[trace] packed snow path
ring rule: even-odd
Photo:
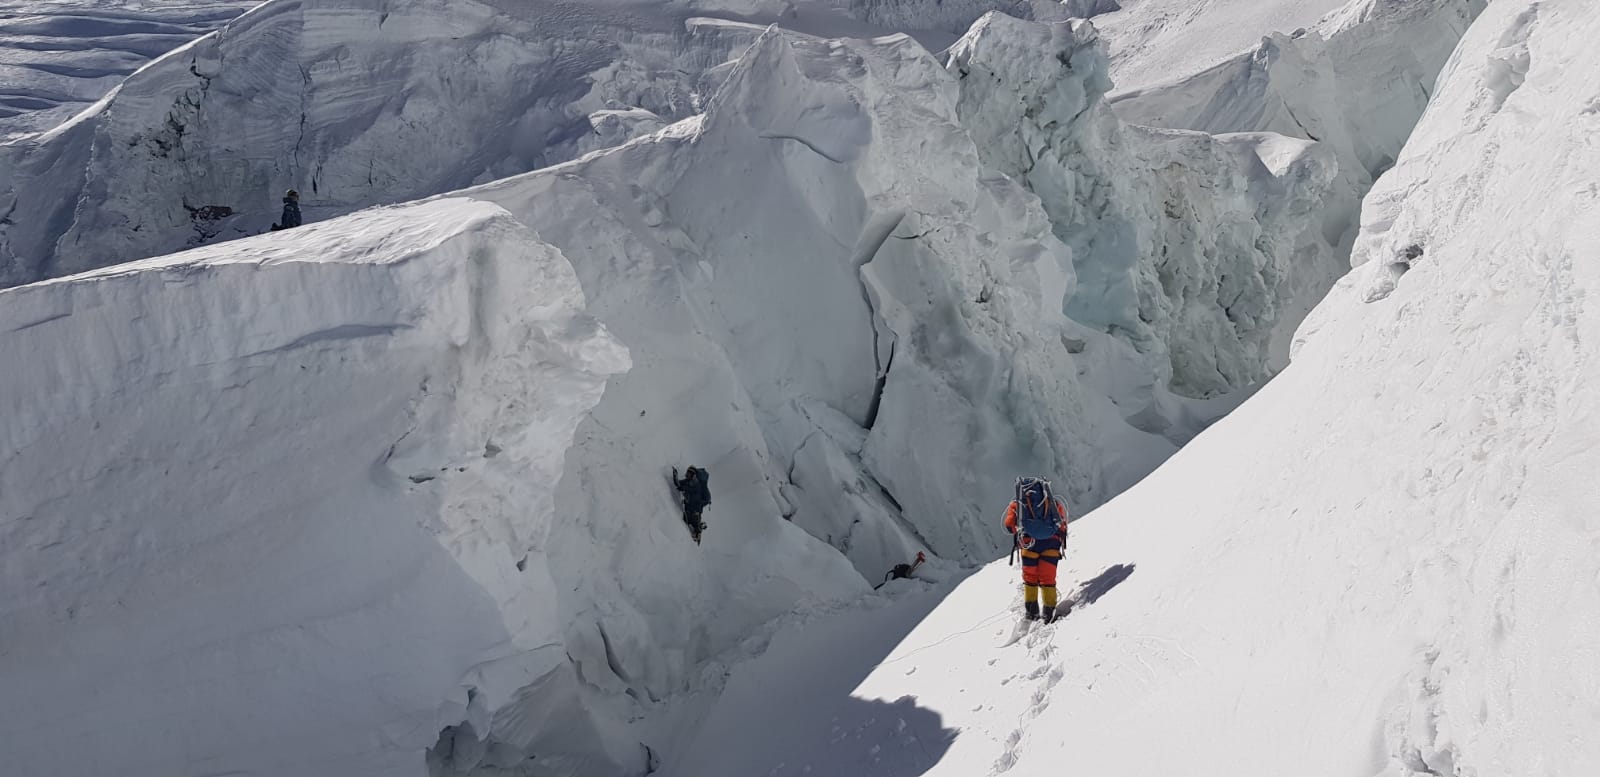
[[[930,571],[927,580],[896,581],[854,609],[839,613],[797,617],[776,634],[760,656],[736,666],[693,739],[665,743],[663,777],[714,775],[913,777],[928,774],[971,775],[1004,773],[1017,763],[1029,731],[1050,706],[1057,686],[1065,682],[1082,684],[1087,669],[1074,664],[1072,650],[1080,635],[1108,628],[1112,617],[1101,603],[1137,571],[1133,565],[1114,565],[1091,573],[1063,569],[1062,594],[1078,597],[1073,610],[1053,625],[1021,621],[1016,568],[1003,563],[953,576],[948,568]]]

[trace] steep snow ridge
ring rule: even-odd
[[[1600,432],[1594,397],[1599,374],[1600,198],[1592,172],[1599,166],[1600,19],[1586,0],[1502,0],[1478,17],[1439,80],[1439,91],[1396,166],[1372,192],[1356,257],[1360,264],[1307,319],[1293,363],[1263,390],[1138,485],[1077,524],[1062,577],[1077,584],[1117,564],[1134,564],[1133,573],[1098,601],[1055,626],[1014,639],[993,614],[1015,604],[1016,571],[999,562],[964,583],[853,692],[864,703],[913,695],[924,715],[962,733],[935,765],[918,763],[916,746],[886,735],[873,754],[931,776],[1047,772],[1067,760],[1086,774],[1278,774],[1291,763],[1319,773],[1387,776],[1600,773],[1600,740],[1594,733],[1600,682],[1600,525],[1595,513]],[[826,717],[788,727],[815,750],[778,753],[744,772],[794,776],[862,744],[828,739]],[[759,731],[766,719],[750,705],[741,724]],[[1397,256],[1409,256],[1403,276],[1388,277]]]
[[[373,5],[329,0],[274,0],[252,10],[223,29],[144,68],[91,111],[46,136],[0,148],[0,178],[9,182],[0,196],[0,211],[13,211],[0,236],[0,283],[15,284],[263,231],[278,213],[278,198],[287,187],[302,189],[308,218],[323,218],[377,203],[414,199],[558,162],[595,147],[594,134],[614,142],[619,132],[595,111],[645,111],[673,120],[700,111],[701,75],[747,44],[756,33],[726,26],[690,29],[673,12],[621,3],[439,3],[410,0]]]
[[[1215,397],[1255,384],[1286,364],[1290,335],[1305,311],[1292,308],[1295,300],[1327,288],[1339,263],[1320,229],[1319,214],[1338,168],[1329,149],[1314,143],[1265,134],[1222,136],[1151,130],[1123,125],[1101,100],[1110,86],[1104,49],[1094,28],[1086,22],[1035,24],[991,13],[950,50],[949,68],[962,79],[961,118],[972,130],[985,165],[1018,179],[1040,197],[1058,236],[1071,247],[1079,284],[1061,305],[1073,320],[1125,339],[1146,356],[1158,385],[1192,397]],[[1130,395],[1123,404],[1131,417],[1144,409]],[[1172,429],[1181,442],[1194,432]]]
[[[553,492],[576,423],[599,398],[607,376],[628,368],[627,354],[589,317],[569,264],[492,204],[446,200],[425,205],[374,211],[281,235],[5,291],[0,296],[0,360],[14,367],[0,375],[0,533],[5,579],[0,611],[8,625],[0,685],[0,742],[10,773],[35,775],[246,773],[373,775],[425,774],[422,753],[447,726],[468,721],[484,732],[509,719],[548,718],[544,728],[523,726],[496,755],[586,758],[595,773],[641,772],[646,755],[636,743],[597,734],[554,613],[560,596],[544,552],[554,522]]]
[[[0,139],[50,128],[102,97],[128,75],[152,59],[189,42],[237,16],[257,2],[188,0],[157,2],[145,0],[12,0],[0,3]]]
[[[1165,709],[1189,725],[1174,729],[1169,718],[1106,714],[1110,691],[1092,676],[1073,678],[1106,691],[1100,698],[1067,687],[1056,695],[1057,724],[1082,735],[1062,744],[1076,756],[1111,762],[1124,749],[1180,729],[1193,734],[1147,762],[1153,771],[1232,766],[1244,746],[1265,764],[1293,759],[1341,771],[1386,775],[1495,773],[1530,763],[1557,775],[1600,770],[1600,742],[1593,735],[1600,662],[1600,524],[1594,519],[1597,424],[1593,404],[1600,319],[1589,300],[1600,283],[1593,257],[1600,248],[1600,209],[1592,172],[1600,161],[1593,85],[1600,77],[1599,20],[1582,0],[1492,3],[1474,25],[1439,80],[1439,90],[1397,165],[1370,195],[1352,272],[1306,323],[1293,366],[1280,379],[1085,528],[1108,536],[1084,543],[1084,572],[1112,558],[1141,561],[1126,600],[1106,600],[1119,635],[1152,634],[1171,640],[1147,693],[1131,682],[1127,711]],[[1074,665],[1137,649],[1130,637],[1108,637],[1091,644]],[[1136,548],[1152,531],[1175,532],[1171,549],[1149,554]],[[1050,745],[1031,738],[1019,768],[1049,760]],[[1504,93],[1508,60],[1522,86]],[[1387,274],[1402,260],[1409,269],[1396,283]],[[1223,635],[1214,623],[1254,624]],[[1226,660],[1229,654],[1255,656],[1249,665]],[[1373,285],[1394,287],[1376,303]],[[1182,555],[1189,540],[1207,551]]]

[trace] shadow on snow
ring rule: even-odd
[[[918,777],[929,771],[949,750],[958,732],[944,726],[940,715],[907,696],[893,700],[860,698],[853,692],[972,570],[937,584],[895,582],[884,590],[892,595],[876,608],[846,611],[782,630],[762,655],[733,669],[727,684],[691,743],[666,757],[657,775],[668,777]],[[925,585],[925,590],[894,590]]]

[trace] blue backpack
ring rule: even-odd
[[[1022,534],[1034,539],[1049,539],[1062,529],[1064,511],[1057,509],[1057,501],[1052,495],[1049,481],[1042,478],[1025,477],[1017,479],[1016,494],[1018,524]]]

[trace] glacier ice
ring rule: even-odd
[[[47,133],[0,146],[0,212],[13,214],[0,228],[0,284],[12,285],[265,231],[283,189],[301,189],[308,218],[325,218],[375,204],[406,201],[562,161],[590,148],[594,134],[650,128],[649,122],[590,119],[597,112],[641,110],[674,120],[696,113],[707,87],[699,79],[751,41],[757,32],[733,26],[686,25],[690,10],[642,12],[611,4],[509,4],[472,0],[444,5],[418,0],[373,4],[325,0],[263,3],[221,29],[152,62],[83,114]]]
[[[119,774],[166,774],[174,751],[206,764],[307,774],[339,757],[339,774],[640,774],[653,767],[658,720],[684,698],[719,688],[719,667],[748,654],[775,617],[867,594],[867,580],[923,548],[961,562],[993,557],[1002,547],[988,522],[1017,471],[1054,471],[1079,510],[1124,491],[1283,364],[1295,321],[1337,271],[1341,237],[1323,222],[1345,149],[1256,128],[1224,135],[1135,126],[1106,107],[1110,66],[1093,26],[987,16],[942,59],[907,35],[829,41],[760,24],[770,14],[816,30],[845,22],[790,3],[684,2],[656,15],[636,6],[391,2],[380,8],[306,0],[266,3],[221,32],[155,62],[90,111],[49,134],[0,150],[0,172],[21,185],[0,193],[6,283],[34,280],[255,231],[286,184],[311,192],[313,226],[0,292],[8,363],[38,365],[0,391],[15,406],[0,456],[31,462],[0,477],[18,547],[32,554],[5,605],[38,636],[0,666],[16,697],[56,699],[46,711],[6,709],[0,741],[43,774],[68,750],[79,773],[118,757]],[[704,547],[688,544],[666,476],[670,464],[704,464],[717,476]],[[163,714],[108,750],[77,746],[79,731],[39,723],[56,715],[106,722],[144,696]],[[933,17],[926,2],[879,6],[958,33],[983,4],[953,3]],[[1036,19],[1132,12],[1127,4],[1017,4]],[[120,678],[105,710],[87,704],[82,661]],[[181,705],[199,693],[242,701],[194,726],[217,705]],[[106,574],[52,591],[85,564],[110,562]],[[112,656],[103,635],[124,631],[131,649]],[[350,211],[450,191],[422,205]],[[217,167],[246,141],[266,152]],[[19,196],[47,184],[60,198]],[[291,713],[310,694],[318,714]]]
[[[1151,130],[1122,123],[1101,100],[1111,86],[1105,56],[1094,27],[1080,21],[1038,25],[991,13],[951,49],[950,66],[961,79],[963,121],[971,127],[985,164],[1018,180],[1040,197],[1057,235],[1071,248],[1078,282],[1062,308],[1074,321],[1119,336],[1145,355],[1160,384],[1192,397],[1217,397],[1258,383],[1286,363],[1288,339],[1304,310],[1337,276],[1338,255],[1321,230],[1319,216],[1339,166],[1329,150],[1320,144],[1260,133],[1227,135]]]
[[[1325,238],[1338,246],[1340,259],[1348,254],[1358,226],[1359,203],[1377,178],[1389,169],[1428,104],[1436,78],[1470,23],[1485,8],[1484,0],[1420,0],[1409,2],[1386,0],[1355,0],[1337,5],[1315,24],[1262,37],[1258,44],[1195,74],[1124,89],[1110,98],[1119,116],[1129,121],[1154,126],[1197,130],[1210,133],[1269,132],[1318,142],[1338,156],[1338,181],[1323,214]],[[1320,284],[1313,303],[1345,267]]]
[[[0,729],[9,771],[28,775],[197,773],[208,762],[252,772],[372,774],[422,774],[422,752],[443,728],[482,710],[502,719],[523,714],[530,700],[582,709],[583,687],[561,643],[556,584],[543,550],[556,522],[553,493],[573,431],[614,374],[628,369],[628,354],[588,313],[569,264],[508,215],[489,204],[456,199],[373,211],[287,233],[8,290],[0,307],[0,361],[17,367],[0,375],[1,514],[4,520],[6,650],[0,667]],[[587,714],[571,711],[550,726],[517,728],[534,739],[516,744],[611,764],[614,771],[640,771],[642,749],[598,734]]]

